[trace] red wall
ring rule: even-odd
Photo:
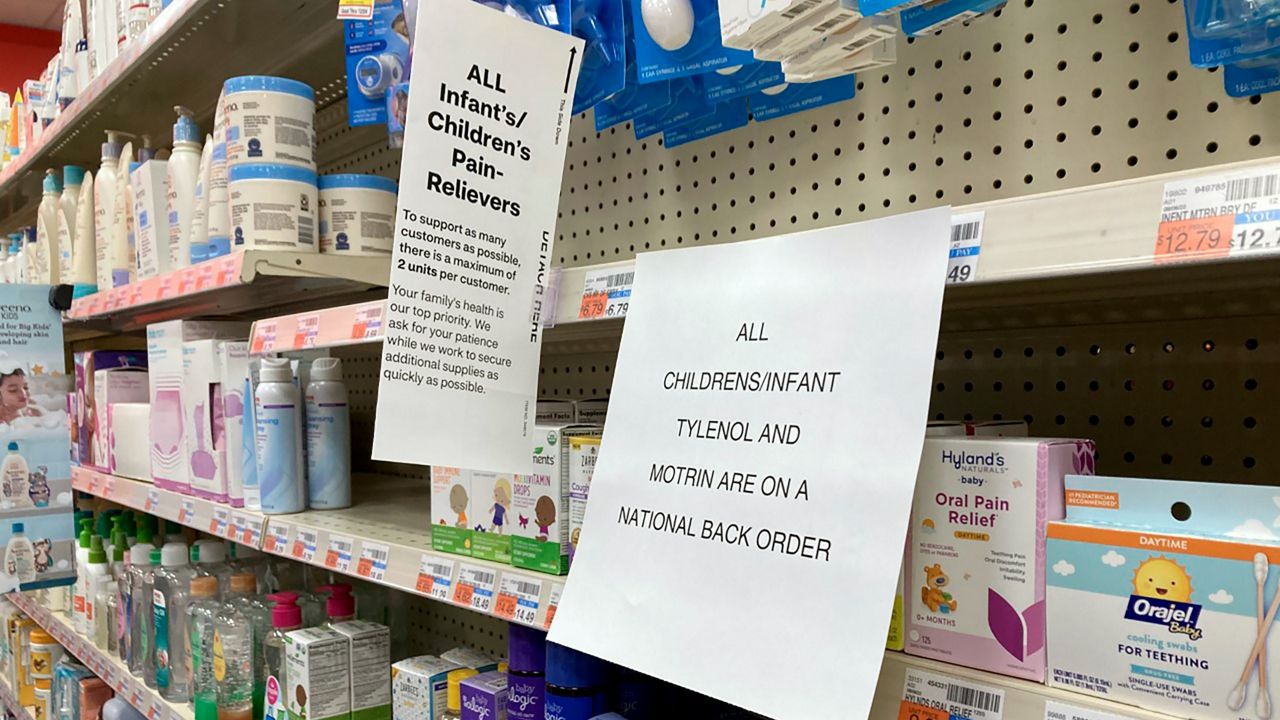
[[[24,80],[38,78],[60,46],[60,32],[29,28],[5,24],[0,24],[0,91],[8,93],[12,97],[15,91]]]

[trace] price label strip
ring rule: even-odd
[[[971,283],[975,278],[980,253],[985,212],[976,212],[953,215],[950,252],[947,274],[947,284]]]
[[[438,600],[448,601],[452,583],[453,562],[433,555],[423,554],[420,559],[419,572],[415,587],[418,592]]]
[[[458,582],[454,589],[453,602],[486,613],[490,612],[493,608],[496,573],[488,568],[474,566],[462,563],[459,570]]]
[[[579,314],[579,319],[589,319],[622,317],[627,314],[634,280],[634,265],[628,268],[600,269],[587,272],[585,277]]]
[[[290,555],[296,559],[306,563],[312,563],[317,549],[318,539],[316,531],[298,526],[295,536]]]
[[[344,573],[349,571],[352,555],[353,540],[349,537],[337,536],[331,536],[329,543],[324,564],[326,568]]]
[[[357,564],[356,575],[374,581],[383,581],[387,570],[389,557],[389,547],[384,545],[367,541],[362,543],[360,558]]]
[[[289,526],[282,522],[270,522],[268,529],[268,533],[264,543],[264,551],[273,553],[282,554],[286,551],[288,539]]]
[[[563,583],[552,583],[548,604],[546,616],[543,625],[544,629],[549,629],[553,621],[564,587]]]
[[[499,585],[499,590],[493,613],[500,618],[531,626],[535,625],[542,591],[542,580],[511,573],[504,573]]]
[[[907,669],[899,718],[910,708],[922,720],[961,718],[968,720],[1001,720],[1005,698],[1004,690],[948,676],[912,669]],[[924,712],[929,710],[941,711],[931,714]]]
[[[1280,164],[1266,167],[1166,183],[1154,253],[1156,262],[1215,259],[1280,251]]]

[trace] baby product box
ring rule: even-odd
[[[244,507],[244,445],[242,440],[247,407],[251,406],[244,396],[245,380],[248,374],[249,356],[249,344],[242,341],[220,341],[218,345],[218,364],[221,374],[218,392],[222,399],[222,414],[226,447],[224,473],[226,478],[228,502],[232,507]]]
[[[147,325],[147,355],[150,372],[150,450],[152,479],[159,487],[185,493],[191,492],[185,439],[189,431],[184,410],[183,371],[183,346],[186,342],[204,339],[239,339],[247,336],[249,324],[240,322],[175,320]]]
[[[472,522],[471,547],[473,557],[504,563],[511,563],[511,511],[513,490],[515,482],[514,475],[479,471],[463,472],[469,476],[474,517]]]
[[[348,720],[351,716],[350,646],[348,638],[339,632],[321,627],[290,631],[286,636],[286,675],[288,688],[284,688],[291,718],[305,718],[309,720]]]
[[[904,647],[904,597],[905,593],[903,568],[900,568],[896,591],[886,643],[886,649],[901,651]]]
[[[553,574],[568,573],[570,546],[570,481],[569,436],[598,436],[602,430],[597,427],[574,425],[550,426],[536,425],[533,433],[532,457],[534,470],[533,474],[516,476],[512,510],[514,516],[512,544],[512,564],[517,567]]]
[[[387,626],[367,621],[356,620],[332,624],[332,629],[349,640],[351,711],[353,720],[391,720],[391,676],[387,669],[391,666],[390,653],[390,634]]]
[[[446,711],[447,695],[447,676],[450,671],[462,668],[460,664],[432,656],[420,656],[396,662],[391,668],[393,704],[393,720],[440,720]]]
[[[218,350],[219,340],[205,339],[183,343],[183,402],[187,471],[192,495],[223,503],[229,501],[225,471],[227,464],[226,446],[227,439],[222,392],[222,378]]]
[[[601,398],[581,400],[576,402],[576,422],[585,425],[604,426],[609,400]]]
[[[1063,439],[926,437],[915,492],[905,564],[905,648],[908,653],[1041,682],[1045,673],[1045,566],[1044,541],[1047,522],[1063,517],[1063,478],[1068,474],[1093,473],[1094,449],[1090,441]]]
[[[94,371],[92,416],[95,424],[92,440],[92,465],[103,470],[109,470],[110,464],[111,405],[122,403],[147,402],[149,395],[148,373],[145,367],[129,367],[98,368]]]
[[[470,556],[472,545],[471,540],[472,532],[469,515],[472,507],[470,477],[468,472],[460,468],[440,466],[431,466],[431,479],[432,547],[436,550],[456,554]]]
[[[567,424],[575,422],[576,416],[575,403],[571,401],[540,400],[536,404],[535,421],[540,424]]]
[[[136,403],[114,403],[107,406],[109,433],[109,473],[119,476],[142,480],[148,480],[150,476],[150,466],[148,452],[150,405],[146,401]]]
[[[95,415],[95,374],[97,370],[119,367],[147,368],[147,354],[141,351],[89,351],[76,353],[73,358],[74,368],[75,391],[70,404],[73,411],[71,456],[72,461],[80,465],[93,466],[93,439],[97,429],[97,421]]]
[[[1181,717],[1216,720],[1270,717],[1271,696],[1278,686],[1269,679],[1280,655],[1280,634],[1271,627],[1280,606],[1280,568],[1280,541],[1273,529],[1280,520],[1280,493],[1277,488],[1145,479],[1070,476],[1066,481],[1066,519],[1049,524],[1047,546],[1048,582],[1049,684]]]
[[[490,671],[464,679],[460,685],[461,715],[462,720],[504,720],[507,716],[506,708],[508,691],[508,679],[506,673]]]
[[[569,552],[571,564],[580,540],[581,531],[589,498],[590,487],[599,451],[601,440],[600,436],[575,436],[569,438],[570,452],[569,475],[570,497],[570,545]]]

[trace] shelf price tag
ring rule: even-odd
[[[241,544],[253,547],[258,545],[260,533],[259,524],[255,519],[247,515],[237,513],[233,515],[233,519],[236,529],[236,536],[235,540]]]
[[[386,545],[365,541],[362,545],[361,553],[356,570],[357,575],[373,581],[382,581],[387,570],[389,555],[389,549]]]
[[[547,611],[543,625],[544,629],[550,629],[565,585],[557,582],[552,584],[549,599]]]
[[[948,676],[936,674],[909,668],[906,673],[902,706],[912,705],[942,711],[937,717],[944,718],[958,716],[973,720],[1001,720],[1004,702],[1004,690]],[[931,720],[929,715],[921,714],[922,720]]]
[[[99,478],[97,474],[90,475],[87,492],[91,495],[98,496]]]
[[[311,563],[317,550],[318,537],[316,531],[298,526],[295,536],[290,555],[295,559],[307,563]]]
[[[452,580],[453,562],[430,554],[421,554],[419,572],[415,588],[418,592],[438,600],[446,601],[449,599]]]
[[[268,527],[268,534],[265,539],[264,548],[266,552],[283,554],[287,546],[289,527],[286,523],[271,521]]]
[[[454,589],[453,602],[486,613],[490,612],[493,606],[496,575],[494,571],[481,566],[473,566],[461,562],[457,584]]]
[[[262,354],[271,352],[275,346],[277,330],[277,322],[273,320],[269,321],[260,321],[255,324],[253,328],[253,336],[250,350],[251,354]]]
[[[1280,251],[1280,164],[1166,183],[1154,253],[1156,262],[1215,259],[1241,255]]]
[[[351,339],[363,339],[377,337],[381,334],[381,330],[383,311],[383,303],[362,308],[356,311],[352,328]]]
[[[113,499],[113,493],[115,481],[115,476],[105,476],[102,478],[101,489],[101,496],[108,499]]]
[[[947,284],[954,284],[971,282],[975,279],[980,250],[985,212],[980,211],[971,213],[952,215],[951,244],[947,275]]]
[[[148,490],[145,502],[144,503],[144,511],[153,514],[160,503],[160,489],[153,488]]]
[[[495,616],[531,626],[535,623],[542,591],[542,581],[534,578],[505,572],[499,584],[499,590],[494,611]]]
[[[320,314],[308,314],[297,318],[292,347],[297,348],[314,348],[316,344],[316,340],[320,326]]]
[[[352,538],[340,536],[331,536],[324,562],[326,568],[344,573],[349,572],[353,542]]]
[[[1089,708],[1079,707],[1054,701],[1046,701],[1045,706],[1044,720],[1129,720],[1126,716]]]
[[[579,315],[579,319],[588,319],[622,317],[626,315],[629,305],[634,277],[634,265],[623,268],[601,269],[588,271],[585,276]]]
[[[186,524],[194,518],[195,514],[195,504],[193,499],[183,499],[179,510],[178,521],[181,524]]]
[[[208,533],[220,537],[226,537],[228,532],[229,520],[229,511],[224,508],[216,508],[210,521]]]

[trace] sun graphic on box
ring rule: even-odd
[[[1193,590],[1190,577],[1185,569],[1175,561],[1165,557],[1151,557],[1140,564],[1135,572],[1133,583],[1135,594],[1140,596],[1178,602],[1189,603]]]

